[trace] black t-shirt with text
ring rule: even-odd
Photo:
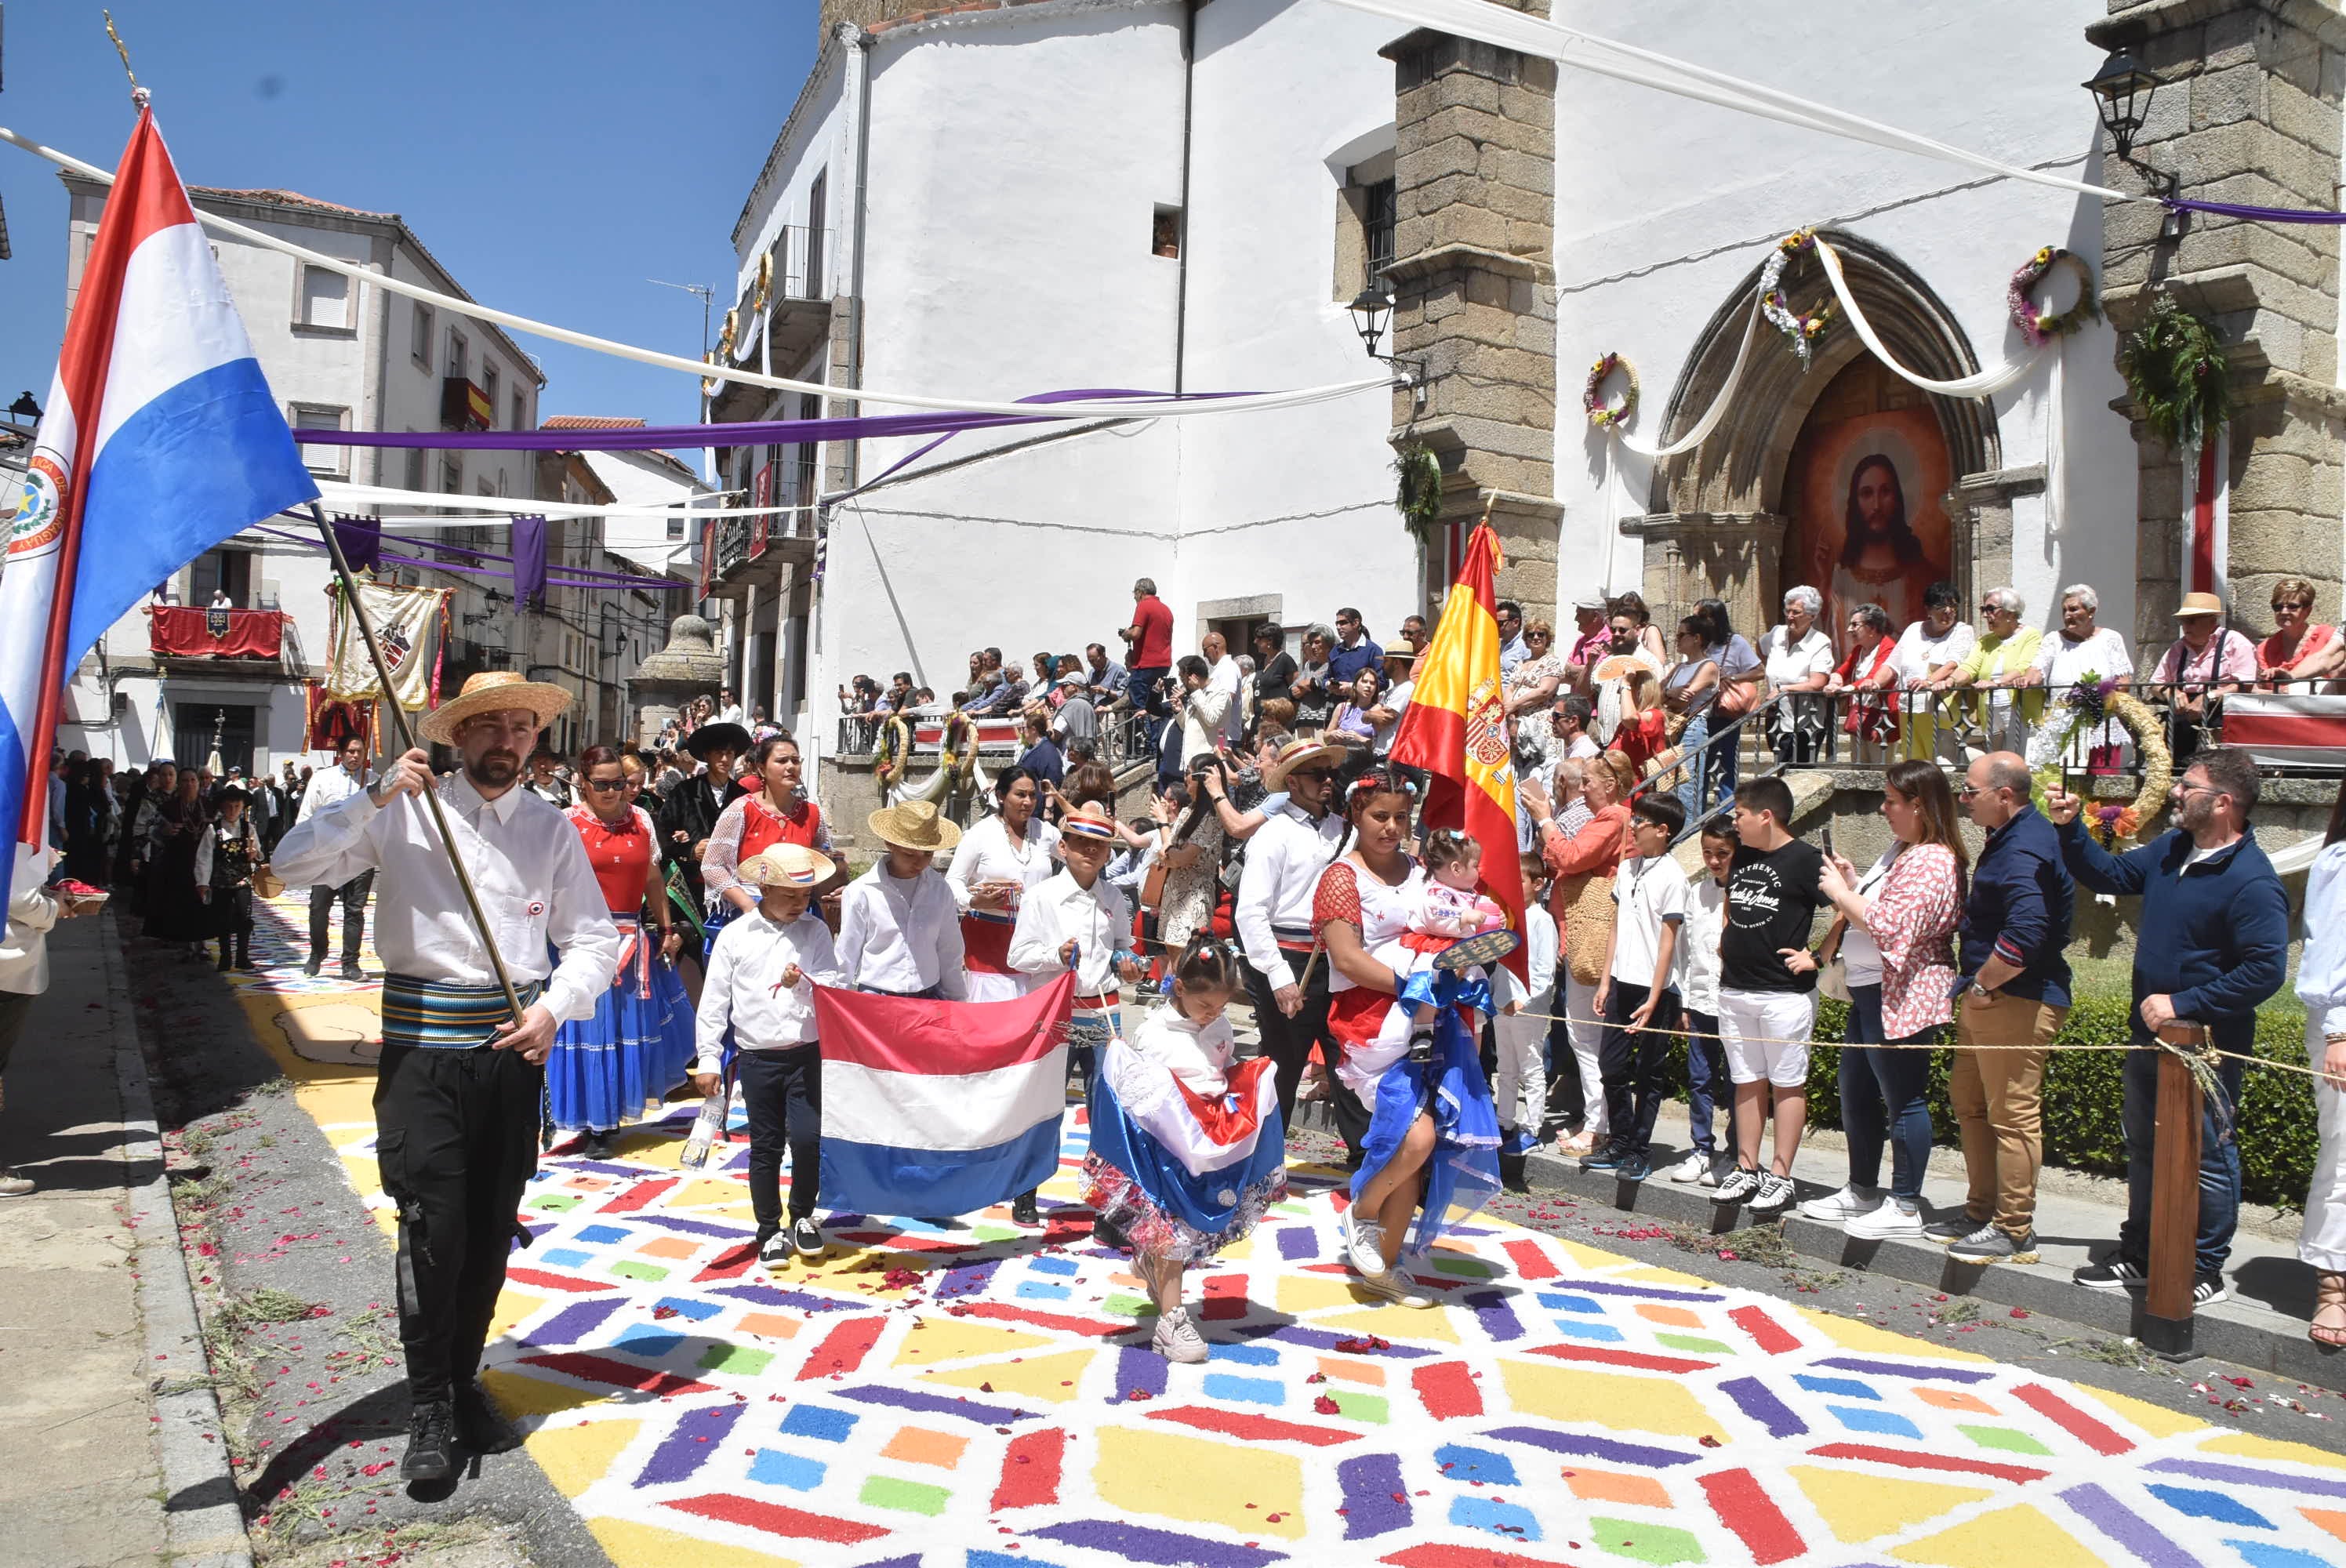
[[[1726,918],[1721,942],[1720,987],[1754,992],[1808,993],[1815,987],[1815,972],[1796,974],[1788,969],[1778,950],[1808,946],[1816,913],[1829,903],[1821,890],[1822,852],[1810,845],[1794,840],[1770,852],[1741,845],[1736,850],[1729,872]]]

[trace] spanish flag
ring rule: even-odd
[[[1469,537],[1459,575],[1451,588],[1431,643],[1417,661],[1414,687],[1391,749],[1392,762],[1424,769],[1433,776],[1422,814],[1423,827],[1460,830],[1482,845],[1481,889],[1509,913],[1512,929],[1525,931],[1515,814],[1515,783],[1504,705],[1494,580],[1503,557],[1494,533],[1484,523]],[[1521,945],[1504,962],[1520,977],[1526,977],[1526,953]]]

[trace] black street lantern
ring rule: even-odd
[[[43,411],[35,400],[33,393],[28,389],[6,410],[12,417],[36,422],[41,418]]]
[[[1368,355],[1379,359],[1378,349],[1394,305],[1392,295],[1381,282],[1371,281],[1348,306]]]
[[[2146,121],[2157,78],[2139,66],[2129,53],[2123,49],[2111,53],[2095,76],[2082,85],[2096,97],[2102,123],[2111,137],[2116,155],[2121,162],[2129,161],[2133,141]]]

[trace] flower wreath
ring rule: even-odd
[[[876,782],[883,793],[901,779],[913,747],[913,736],[909,726],[902,717],[892,713],[880,726],[876,739],[873,769]]]
[[[2062,782],[2061,759],[2079,736],[2097,730],[2106,720],[2115,720],[2125,728],[2134,743],[2142,766],[2142,787],[2130,805],[2087,800],[2081,813],[2086,830],[2106,848],[2114,848],[2119,840],[2143,837],[2167,800],[2172,780],[2172,760],[2159,717],[2141,699],[2087,671],[2063,699],[2066,720],[2052,718],[2030,739],[2030,757],[2035,779],[2035,798],[2041,809],[2048,789]]]
[[[1812,341],[1825,331],[1836,308],[1831,299],[1821,302],[1815,310],[1805,313],[1796,311],[1780,285],[1783,272],[1795,255],[1813,249],[1817,242],[1813,229],[1801,229],[1783,238],[1770,254],[1759,280],[1760,308],[1764,318],[1788,338],[1805,367],[1810,362]]]
[[[1584,391],[1584,409],[1590,425],[1600,430],[1624,428],[1635,412],[1638,402],[1639,382],[1633,364],[1617,352],[1608,352],[1594,362]],[[1603,383],[1617,371],[1624,377],[1627,385],[1617,403],[1607,403],[1602,393]]]
[[[966,785],[973,776],[978,757],[979,737],[977,722],[960,709],[954,709],[947,718],[941,744],[940,766],[952,771],[960,784]]]
[[[2088,321],[2097,319],[2101,314],[2090,266],[2084,258],[2064,248],[2049,246],[2041,249],[2011,277],[2007,291],[2007,306],[2014,324],[2031,347],[2040,347],[2054,339],[2076,332]],[[2039,312],[2032,299],[2036,287],[2055,270],[2073,271],[2078,285],[2078,298],[2067,310],[2057,312]]]

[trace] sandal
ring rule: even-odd
[[[2324,1271],[2317,1273],[2314,1317],[2308,1331],[2310,1340],[2327,1351],[2346,1348],[2346,1273]]]

